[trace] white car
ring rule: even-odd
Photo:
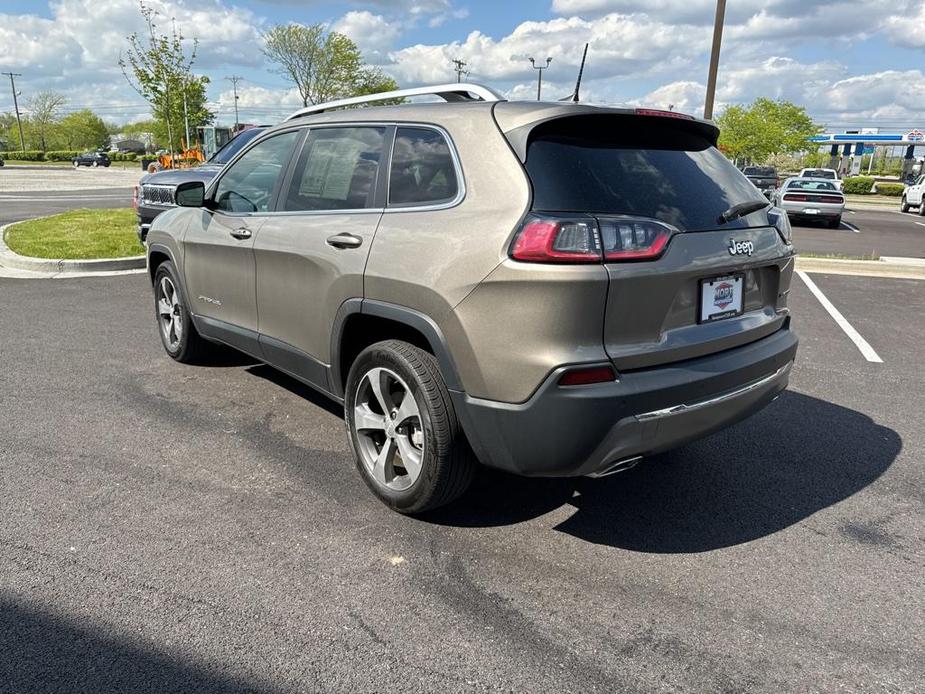
[[[843,181],[840,179],[836,170],[824,168],[803,168],[798,176],[800,178],[806,178],[825,179],[833,182],[837,190],[842,191]]]
[[[925,174],[918,177],[913,184],[906,187],[903,193],[901,204],[901,212],[907,212],[912,208],[918,208],[918,214],[925,217]]]
[[[776,206],[784,210],[790,219],[806,220],[810,219],[824,221],[831,228],[839,228],[845,206],[845,197],[835,186],[833,180],[793,177],[787,179],[775,193],[772,201]]]

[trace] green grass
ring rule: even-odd
[[[4,240],[10,249],[21,255],[40,258],[65,259],[92,259],[126,257],[145,254],[136,234],[136,215],[133,209],[127,209],[75,210],[45,218],[16,223],[6,229]]]
[[[6,159],[5,164],[9,166],[38,166],[56,168],[73,168],[72,162],[48,161],[30,161],[14,160]],[[131,169],[138,169],[141,173],[141,168],[140,161],[113,161],[110,168]],[[91,167],[79,167],[82,168],[93,168]]]
[[[901,198],[898,196],[888,196],[873,194],[864,195],[846,194],[845,196],[847,204],[866,204],[889,205],[899,207]]]

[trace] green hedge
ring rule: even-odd
[[[59,150],[55,151],[49,151],[45,153],[45,161],[54,161],[58,162],[63,161],[72,161],[80,152],[76,150]]]
[[[863,176],[850,177],[845,178],[843,184],[843,192],[847,194],[856,194],[865,195],[872,194],[872,190],[874,182],[873,177]]]
[[[23,161],[44,161],[44,153],[39,150],[28,150],[24,152],[20,151],[10,151],[0,152],[0,156],[4,159]]]
[[[905,186],[900,183],[877,183],[876,190],[877,194],[887,196],[898,197],[902,196]]]
[[[135,152],[110,152],[109,156],[112,161],[136,161],[138,156]]]

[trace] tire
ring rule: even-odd
[[[833,229],[836,229],[840,227],[842,219],[841,215],[840,215],[828,221],[828,226]]]
[[[918,214],[921,216],[925,217],[925,196],[924,194],[922,200],[920,203],[918,209]]]
[[[396,340],[386,340],[372,345],[361,352],[352,365],[347,380],[345,396],[345,420],[348,436],[358,470],[367,486],[389,507],[403,514],[416,514],[448,504],[464,493],[473,478],[476,461],[461,429],[437,362],[434,356],[408,343]],[[379,383],[378,394],[372,383]]]
[[[154,284],[154,299],[155,315],[158,325],[158,331],[165,350],[172,359],[182,363],[199,363],[210,352],[211,344],[199,335],[192,321],[181,285],[177,278],[177,272],[172,262],[164,261],[156,270]]]
[[[75,169],[79,167],[79,162],[75,160],[73,162],[73,166]]]
[[[901,203],[901,211],[902,213],[906,213],[909,211],[910,207],[907,201],[905,196],[903,196]]]
[[[96,161],[93,161],[91,165],[92,165],[93,168],[97,168],[99,165],[100,164]]]

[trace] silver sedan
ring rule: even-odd
[[[786,211],[790,218],[824,220],[830,228],[838,228],[845,208],[845,198],[832,181],[824,179],[791,177],[785,180],[783,184],[775,193],[773,200],[774,204]]]

